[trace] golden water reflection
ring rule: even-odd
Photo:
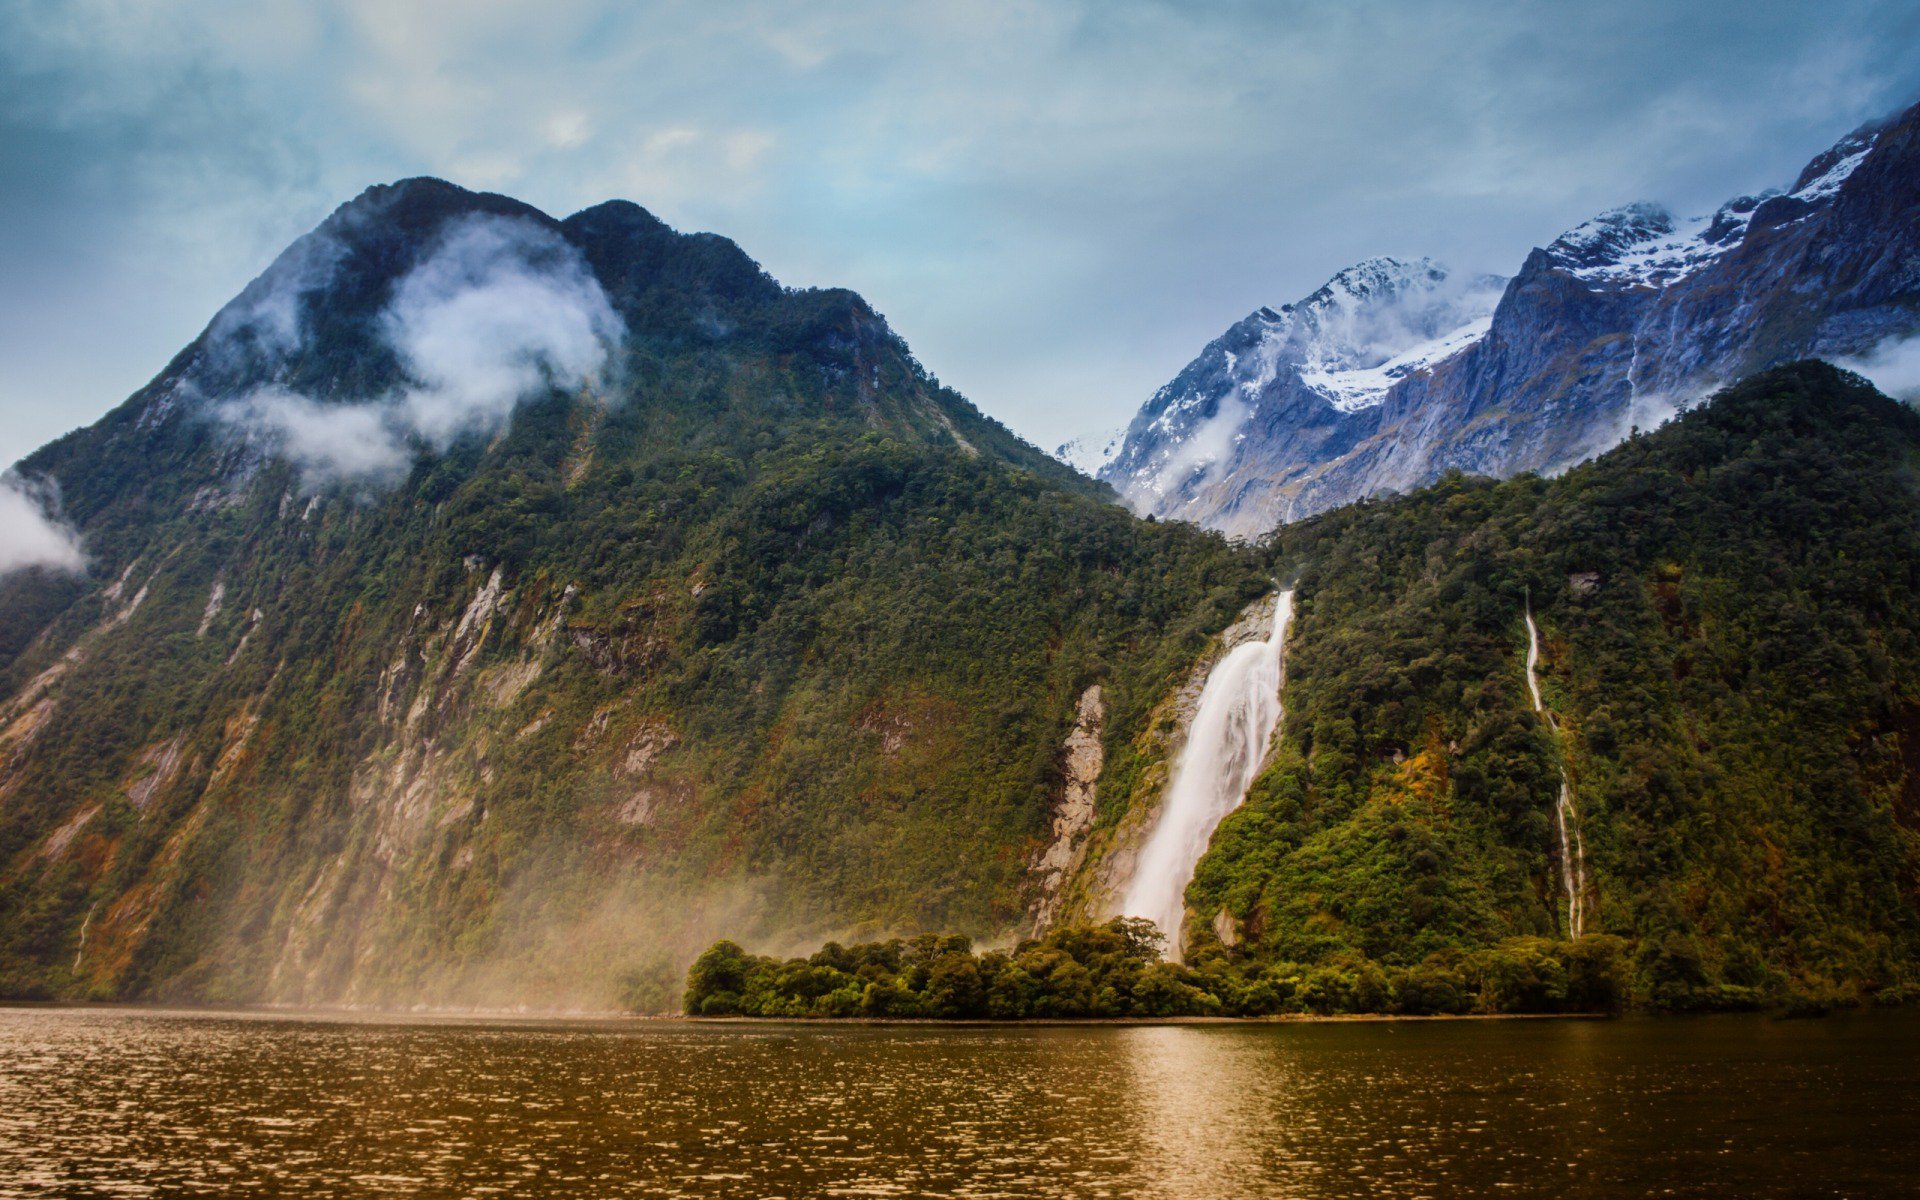
[[[1905,1195],[1920,1176],[1920,1018],[1911,1014],[1807,1023],[1734,1018],[1671,1021],[967,1028],[269,1018],[0,1008],[0,1196],[275,1195],[812,1197],[816,1196],[1253,1197]]]

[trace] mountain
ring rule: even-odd
[[[1254,547],[1178,522],[1149,522],[931,381],[878,314],[851,292],[783,289],[727,239],[677,232],[622,201],[556,220],[513,200],[418,179],[368,191],[287,250],[148,385],[100,421],[28,456],[7,486],[51,530],[38,564],[0,578],[0,995],[230,1003],[665,1008],[701,944],[725,935],[766,950],[942,931],[1028,945],[995,968],[1103,1007],[1074,955],[1112,956],[1177,1004],[1234,1011],[1382,1006],[1540,1008],[1623,994],[1663,1008],[1913,995],[1920,934],[1920,731],[1919,416],[1832,367],[1808,362],[1764,373],[1554,479],[1446,477],[1407,496],[1305,518]],[[1221,343],[1208,369],[1378,411],[1443,369],[1394,371],[1473,329],[1488,290],[1431,264],[1376,261],[1285,312],[1261,312]],[[1284,655],[1283,716],[1245,804],[1220,824],[1186,893],[1185,964],[1146,965],[1136,940],[1079,928],[1114,911],[1217,665],[1257,638]],[[1295,592],[1285,641],[1272,643],[1280,581]],[[808,990],[823,979],[777,963],[777,978]]]
[[[1366,418],[1398,380],[1484,334],[1503,281],[1492,277],[1461,280],[1432,260],[1375,258],[1342,272],[1301,302],[1275,311],[1263,307],[1229,329],[1147,403],[1128,428],[1121,447],[1098,476],[1114,485],[1137,512],[1191,519],[1238,534],[1272,523],[1244,511],[1257,482],[1256,448],[1268,448],[1274,458],[1320,461],[1348,453]]]
[[[785,963],[723,942],[701,957],[687,984],[694,1011],[752,1015],[1137,1016],[1365,1011],[1410,1013],[1783,1008],[1792,1011],[1920,999],[1920,448],[1920,415],[1827,364],[1807,361],[1755,376],[1558,478],[1497,481],[1455,473],[1405,496],[1340,509],[1284,527],[1267,545],[1275,575],[1294,580],[1278,732],[1241,805],[1221,821],[1184,892],[1184,963],[1157,962],[1152,929],[1121,920],[1096,929],[1064,920],[1034,939],[976,954],[964,938],[839,945]],[[1093,918],[1110,915],[1158,807],[1158,788],[1126,809],[1101,805],[1076,877],[1061,890]]]
[[[1752,378],[1677,419],[1551,481],[1528,476],[1501,484],[1455,475],[1400,500],[1345,508],[1282,530],[1274,559],[1301,572],[1280,745],[1245,807],[1224,822],[1187,898],[1210,932],[1223,906],[1243,936],[1235,953],[1261,963],[1410,966],[1514,937],[1567,932],[1562,845],[1583,863],[1578,902],[1586,932],[1627,938],[1637,994],[1658,1007],[1743,1005],[1789,993],[1817,999],[1920,992],[1920,531],[1920,416],[1824,363],[1800,363]],[[1528,700],[1528,610],[1539,631],[1538,685],[1547,719]],[[1555,801],[1563,770],[1577,814],[1567,838],[1556,830]]]
[[[1478,323],[1465,321],[1418,346],[1391,340],[1331,371],[1291,351],[1264,356],[1257,347],[1293,340],[1290,324],[1312,299],[1274,314],[1262,309],[1227,331],[1141,409],[1120,452],[1101,473],[1137,511],[1185,519],[1244,537],[1365,497],[1417,487],[1454,468],[1497,476],[1563,470],[1752,371],[1802,357],[1861,360],[1920,333],[1920,105],[1890,120],[1857,130],[1811,161],[1788,190],[1733,199],[1709,216],[1680,221],[1658,206],[1638,203],[1608,212],[1533,251]],[[1402,288],[1360,292],[1360,312],[1396,313]],[[1373,373],[1355,369],[1386,353]],[[1337,276],[1331,288],[1372,263]]]
[[[659,1007],[698,943],[745,925],[772,939],[937,924],[990,934],[1027,922],[1041,895],[1031,864],[1052,842],[1073,737],[1104,749],[1109,772],[1141,773],[1136,736],[1215,631],[1269,586],[1257,559],[1187,527],[1149,525],[928,378],[880,316],[852,292],[784,289],[726,238],[675,232],[634,204],[611,202],[558,221],[519,202],[423,178],[369,190],[288,249],[149,384],[101,420],[30,455],[17,469],[86,556],[79,573],[53,563],[0,576],[0,972],[5,995],[235,1002]]]

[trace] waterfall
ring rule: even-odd
[[[79,971],[84,953],[89,928],[99,902],[98,899],[89,907],[79,931],[78,942],[72,968],[74,974]]]
[[[1124,914],[1152,919],[1167,936],[1170,956],[1179,959],[1185,907],[1184,892],[1220,821],[1241,803],[1265,759],[1270,741],[1282,717],[1280,692],[1284,676],[1284,645],[1293,610],[1293,591],[1287,588],[1277,595],[1272,632],[1266,640],[1234,646],[1210,671],[1203,687],[1158,820],[1140,854],[1121,908]]]
[[[1584,846],[1563,753],[1560,764],[1560,785],[1555,812],[1559,849],[1560,871],[1567,904],[1569,936],[1577,938],[1584,934],[1584,915],[1587,886]],[[1525,618],[1529,641],[1526,663],[1526,673],[1532,706],[1559,742],[1559,727],[1550,710],[1545,707],[1537,678],[1540,639],[1528,605]]]

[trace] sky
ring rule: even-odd
[[[1645,198],[1701,213],[1734,195],[1787,184],[1808,158],[1863,121],[1920,100],[1920,3],[1844,0],[1397,3],[1140,0],[537,0],[7,0],[0,4],[0,465],[101,415],[158,372],[284,245],[369,184],[425,173],[516,196],[560,217],[609,197],[635,200],[678,228],[727,234],[786,285],[853,287],[889,318],[927,368],[1023,435],[1047,448],[1078,433],[1119,425],[1209,340],[1253,308],[1299,300],[1341,267],[1373,254],[1430,255],[1460,270],[1512,272],[1528,250],[1609,206]]]

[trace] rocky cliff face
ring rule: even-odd
[[[1119,455],[1101,473],[1140,511],[1187,519],[1245,537],[1363,497],[1412,488],[1456,469],[1498,476],[1565,469],[1753,370],[1811,355],[1846,361],[1920,331],[1920,110],[1919,106],[1886,123],[1856,131],[1811,161],[1788,191],[1736,198],[1710,216],[1680,221],[1656,205],[1635,204],[1601,215],[1531,254],[1480,322],[1465,323],[1357,378],[1277,355],[1272,374],[1221,369],[1255,343],[1271,321],[1257,312],[1212,345],[1141,410]]]

